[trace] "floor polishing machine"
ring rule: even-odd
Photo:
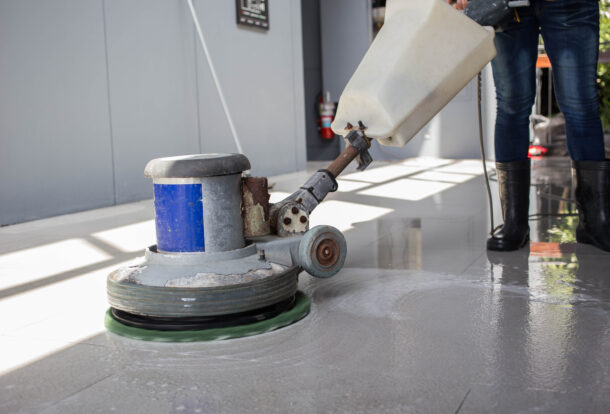
[[[413,0],[388,0],[384,25],[342,93],[332,129],[348,141],[345,151],[325,169],[317,171],[295,192],[279,203],[270,204],[266,178],[244,177],[251,164],[242,154],[209,154],[154,159],[145,167],[145,175],[153,179],[157,244],[148,248],[140,261],[112,272],[107,278],[107,291],[110,308],[106,315],[106,326],[111,332],[137,339],[161,341],[192,341],[225,339],[252,335],[277,329],[302,319],[309,311],[309,298],[297,290],[298,275],[303,270],[318,278],[330,278],[342,268],[346,255],[346,242],[342,232],[330,226],[309,227],[310,214],[327,195],[337,189],[336,177],[355,159],[361,171],[372,162],[368,151],[372,138],[383,145],[404,146],[495,56],[492,29],[486,29],[444,2]]]
[[[330,226],[309,227],[310,214],[328,193],[338,190],[336,178],[352,160],[357,159],[361,171],[372,161],[368,151],[371,141],[366,137],[364,125],[359,125],[347,137],[351,144],[328,168],[317,171],[299,189],[279,203],[270,204],[267,178],[244,176],[243,172],[250,169],[250,162],[243,154],[207,154],[162,158],[149,161],[144,173],[153,180],[157,244],[146,249],[144,257],[137,262],[112,272],[107,278],[107,291],[110,308],[106,315],[106,327],[112,332],[135,339],[176,342],[225,339],[252,335],[277,329],[303,318],[309,311],[309,298],[297,290],[298,275],[303,270],[318,278],[330,278],[343,267],[347,250],[345,238],[339,230]]]

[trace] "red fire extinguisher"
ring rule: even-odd
[[[335,114],[336,104],[330,100],[330,92],[326,92],[325,97],[320,96],[319,109],[319,116],[320,134],[323,139],[333,139],[335,135],[331,128],[331,125],[334,119]]]

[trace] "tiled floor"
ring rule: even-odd
[[[312,297],[312,314],[293,326],[255,337],[211,343],[162,344],[133,341],[104,332],[103,315],[106,309],[105,280],[107,273],[141,254],[144,247],[155,242],[152,203],[148,201],[0,228],[0,412],[85,413],[177,413],[256,412],[419,413],[610,412],[610,254],[573,242],[574,217],[552,215],[571,212],[569,163],[561,158],[534,162],[532,201],[532,243],[520,252],[488,254],[484,248],[490,220],[479,161],[416,159],[388,164],[378,163],[363,173],[347,173],[340,179],[340,189],[314,212],[312,224],[333,224],[345,233],[350,252],[344,269],[331,280],[316,280],[302,273],[300,287]],[[275,200],[297,188],[309,175],[305,172],[271,178]],[[311,172],[321,166],[310,164]]]

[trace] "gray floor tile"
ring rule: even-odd
[[[480,165],[475,161],[413,159],[405,162],[377,163],[365,174],[356,173],[352,165],[345,177],[344,191],[333,193],[312,216],[312,223],[335,225],[345,233],[349,252],[345,268],[331,280],[319,280],[302,273],[299,286],[312,298],[312,313],[295,325],[255,337],[209,343],[161,344],[131,340],[105,332],[102,322],[106,308],[104,282],[107,272],[138,255],[155,233],[150,201],[54,218],[0,229],[0,341],[5,349],[0,380],[0,412],[88,413],[101,412],[157,413],[288,412],[371,413],[610,412],[610,255],[590,246],[578,245],[573,239],[575,217],[556,217],[570,211],[569,162],[551,159],[535,162],[531,214],[532,241],[521,252],[493,253],[484,250],[490,222]],[[311,163],[307,171],[270,178],[278,197],[290,193],[324,163]]]

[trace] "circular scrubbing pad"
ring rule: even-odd
[[[268,319],[244,325],[200,330],[168,331],[155,330],[139,328],[125,325],[114,318],[110,309],[106,312],[105,321],[105,325],[108,330],[118,335],[134,339],[141,340],[159,342],[188,342],[209,341],[229,339],[244,337],[265,333],[281,328],[296,322],[305,317],[310,312],[310,301],[308,296],[301,292],[297,292],[295,296],[295,305],[290,309],[278,315]]]

